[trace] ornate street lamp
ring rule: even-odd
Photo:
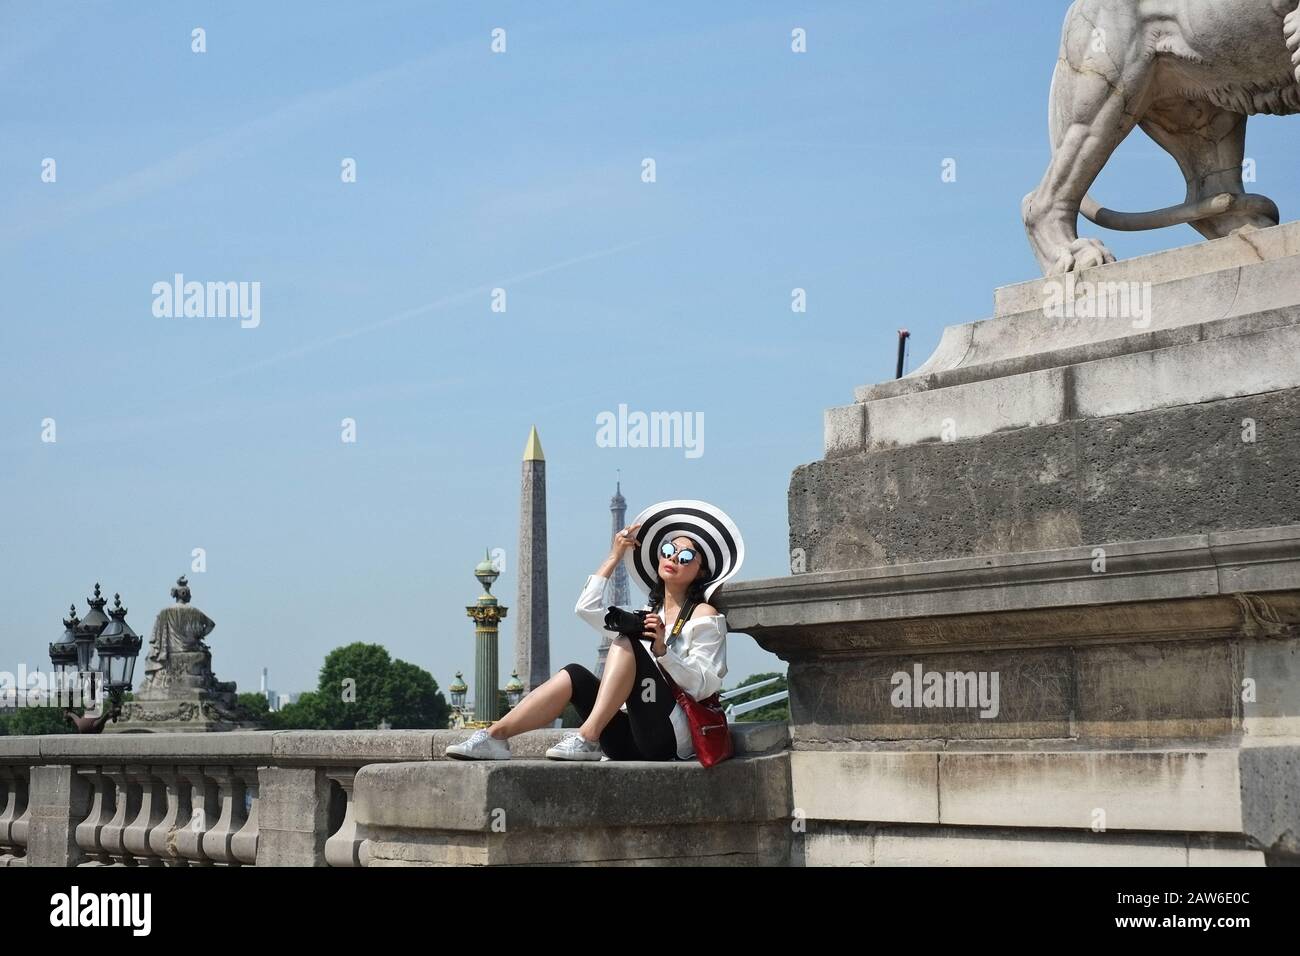
[[[78,627],[76,640],[78,656],[78,664],[82,673],[101,670],[95,658],[95,640],[103,629],[109,624],[109,619],[102,610],[108,601],[101,596],[100,583],[94,585],[94,597],[87,599],[91,611]]]
[[[478,563],[475,568],[475,576],[484,587],[486,592],[490,593],[490,587],[499,578],[500,573],[497,569],[496,564],[490,556],[490,553],[486,553],[483,561]]]
[[[64,699],[64,692],[77,687],[80,675],[77,639],[80,622],[76,613],[75,604],[70,606],[70,619],[63,619],[64,631],[59,640],[49,645],[49,656],[54,669],[54,674],[56,681],[56,692],[59,696],[60,704]]]
[[[517,670],[512,670],[511,680],[507,684],[505,690],[509,707],[512,709],[517,706],[524,694],[524,687],[520,679],[517,674]]]
[[[105,677],[111,701],[114,720],[119,715],[124,694],[131,688],[135,663],[143,641],[125,621],[127,609],[121,606],[120,595],[116,594],[114,606],[109,612],[111,620],[98,636],[95,645],[101,670]]]
[[[464,723],[468,687],[463,678],[462,672],[457,671],[453,682],[449,687],[452,709],[452,726],[460,726]]]
[[[92,699],[99,699],[101,689],[107,689],[109,698],[98,717],[78,716],[66,705],[63,712],[76,726],[79,733],[100,733],[107,722],[120,716],[124,694],[131,688],[134,667],[143,641],[125,621],[127,609],[121,606],[120,595],[115,595],[115,604],[107,616],[103,609],[106,603],[97,582],[93,598],[89,598],[90,612],[84,620],[78,621],[74,605],[69,619],[64,620],[65,631],[59,640],[49,645],[49,655],[61,687],[88,690]],[[80,680],[89,680],[90,686],[83,689]]]

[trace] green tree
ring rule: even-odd
[[[561,726],[564,728],[579,728],[583,723],[583,719],[571,701],[566,704],[561,716]]]
[[[268,727],[272,729],[329,729],[319,705],[317,692],[311,691],[302,693],[297,700],[268,715]]]
[[[21,707],[9,714],[0,717],[0,735],[22,736],[76,733],[75,727],[64,718],[62,709],[55,707]]]
[[[736,685],[736,689],[772,678],[781,678],[778,682],[758,689],[749,694],[742,694],[728,700],[728,704],[741,703],[788,690],[786,676],[777,672],[752,674]],[[745,713],[736,719],[740,721],[777,721],[788,722],[790,718],[788,698]]]
[[[303,694],[298,701],[271,715],[271,725],[278,728],[325,729],[376,729],[382,720],[394,728],[446,728],[449,708],[432,675],[418,666],[392,658],[383,646],[358,642],[330,651],[321,669],[317,691]]]
[[[265,725],[270,721],[269,702],[264,694],[257,692],[242,692],[237,695],[237,708],[241,720]]]

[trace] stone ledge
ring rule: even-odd
[[[791,839],[789,754],[731,759],[708,770],[693,762],[620,761],[577,763],[550,761],[455,761],[363,767],[354,784],[356,817],[365,865],[642,863],[752,865],[785,864]]]
[[[1117,832],[1089,833],[973,827],[934,827],[911,825],[844,824],[813,825],[796,845],[793,866],[1147,866],[1174,867],[1266,866],[1264,853],[1245,847],[1243,841],[1220,835],[1142,834]]]
[[[788,753],[733,759],[707,769],[694,762],[617,761],[587,762],[515,760],[505,761],[449,761],[414,764],[368,765],[358,773],[354,783],[358,824],[391,828],[490,833],[495,814],[504,810],[508,830],[559,830],[589,826],[662,826],[732,821],[766,821],[786,818],[790,809]]]
[[[1099,824],[1109,831],[1226,833],[1252,837],[1263,847],[1288,846],[1287,828],[1300,833],[1300,812],[1272,770],[1279,761],[1293,765],[1300,756],[1300,742],[1294,740],[1253,747],[1082,751],[882,752],[798,751],[790,753],[793,806],[810,820],[875,823],[922,823],[953,826],[1092,830]],[[1242,782],[1246,768],[1260,779]]]
[[[859,404],[1014,376],[1025,373],[1086,364],[1101,360],[1284,328],[1300,324],[1300,305],[1288,304],[1195,323],[1133,332],[1127,336],[1071,345],[1057,341],[1047,350],[1003,357],[988,357],[978,364],[971,364],[973,326],[955,326],[944,332],[955,340],[943,345],[926,365],[901,378],[855,387],[854,400]],[[1008,341],[1007,350],[1013,349],[1016,341],[1013,328],[1001,329]],[[1050,321],[1040,316],[1035,317],[1038,322]]]
[[[471,730],[447,730],[327,731],[288,730],[217,733],[196,733],[85,735],[0,736],[0,763],[23,763],[165,762],[197,759],[292,766],[343,765],[356,766],[367,763],[444,760],[446,746],[466,740]],[[737,756],[777,752],[789,745],[789,725],[778,721],[742,721],[731,725]],[[519,758],[540,757],[571,730],[549,727],[519,735],[511,741],[512,751]]]
[[[771,867],[789,865],[793,832],[788,821],[759,824],[697,824],[668,827],[595,827],[566,831],[533,831],[525,835],[455,833],[371,828],[360,848],[362,863],[365,867],[502,865],[511,866],[651,866]]]
[[[1011,297],[997,291],[1002,301],[993,318],[947,326],[935,350],[919,368],[901,378],[855,388],[856,401],[870,401],[1042,369],[1061,366],[1295,323],[1300,293],[1300,222],[1278,228],[1289,236],[1272,250],[1278,255],[1259,257],[1234,256],[1228,261],[1202,261],[1203,271],[1163,270],[1159,259],[1178,256],[1183,249],[1113,264],[1069,276],[1035,280],[1018,287],[1022,292]],[[1124,293],[1131,291],[1135,282],[1144,313],[1126,316],[1050,316],[1045,309],[1048,291],[1059,300],[1070,293],[1105,292],[1102,284],[1125,284]]]
[[[1169,283],[1209,273],[1238,268],[1300,254],[1300,222],[1289,222],[1243,235],[1235,235],[1135,257],[1081,271],[1077,275],[1080,280],[1092,282],[1140,282]],[[1031,310],[1043,301],[1042,287],[1049,280],[1040,278],[996,288],[994,296],[995,317]]]
[[[1278,391],[1300,386],[1300,369],[1292,358],[1300,352],[1300,325],[1290,325],[1221,337],[1201,336],[1194,342],[1100,357],[1038,369],[1018,369],[1013,373],[946,385],[934,375],[929,389],[866,401],[862,413],[846,407],[826,411],[824,446],[827,456],[902,447],[940,441],[947,421],[959,442],[973,440],[996,432],[1058,424],[1069,421],[1104,418]],[[858,415],[862,415],[861,444],[854,446]],[[1300,308],[1289,312],[1290,322],[1300,321]]]
[[[233,731],[208,733],[123,733],[92,735],[66,734],[44,735],[38,738],[42,763],[82,763],[106,760],[120,762],[137,762],[142,759],[172,759],[181,760],[218,758],[222,761],[255,761],[270,758],[274,731]],[[0,738],[0,760],[8,757],[5,740],[18,738]]]
[[[1155,637],[1222,636],[1243,633],[1295,633],[1300,624],[1300,524],[1144,541],[1105,544],[1106,571],[1093,573],[1094,547],[980,556],[843,571],[809,572],[788,577],[743,581],[727,585],[727,611],[730,630],[752,635],[764,648],[778,654],[817,647],[907,647],[988,641],[989,633],[1003,634],[1003,643],[1058,643],[1068,640],[1122,640],[1126,634],[1145,640]],[[1242,592],[1268,595],[1256,606],[1241,597]],[[1088,613],[1060,613],[1055,609],[1087,607]],[[870,638],[862,636],[864,624],[870,624]]]

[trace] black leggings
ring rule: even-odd
[[[617,710],[599,738],[602,749],[611,760],[651,760],[664,761],[677,759],[677,746],[675,730],[670,717],[676,702],[671,690],[645,642],[638,639],[628,639],[636,656],[636,674],[631,692],[626,699],[627,711]],[[584,722],[589,717],[595,706],[600,680],[582,664],[570,663],[561,668],[569,674],[573,688],[571,700]]]

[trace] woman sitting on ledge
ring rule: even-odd
[[[579,663],[569,663],[524,698],[511,712],[488,728],[477,729],[466,742],[448,747],[446,756],[464,759],[510,759],[509,737],[553,724],[571,700],[584,723],[545,753],[548,758],[567,760],[688,760],[695,756],[688,720],[663,674],[667,673],[692,700],[703,700],[720,690],[727,671],[725,616],[708,602],[717,588],[740,568],[744,547],[737,528],[723,512],[700,501],[670,501],[646,509],[636,522],[616,535],[611,552],[583,588],[574,611],[604,636],[606,585],[621,560],[650,593],[644,635],[636,640],[620,634],[611,640],[602,680]],[[694,606],[676,639],[666,640],[681,613]],[[647,529],[640,542],[636,538],[642,526]]]

